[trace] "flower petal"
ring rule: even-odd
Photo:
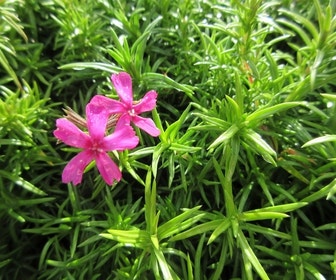
[[[121,117],[118,122],[115,131],[111,134],[104,138],[103,143],[103,149],[106,151],[110,151],[114,150],[121,151],[127,149],[131,149],[137,146],[139,142],[139,138],[135,135],[135,131],[134,130],[129,124],[129,118],[130,117],[126,116],[125,117]]]
[[[110,114],[114,114],[123,113],[127,112],[127,109],[123,103],[119,101],[100,95],[96,95],[91,99],[90,103],[95,105],[96,106],[106,110]]]
[[[96,159],[96,165],[101,175],[104,180],[108,185],[112,185],[114,179],[115,180],[120,181],[120,180],[122,176],[120,171],[118,167],[106,153],[99,153]]]
[[[132,118],[128,113],[124,113],[126,114],[122,114],[119,118],[115,128],[115,132],[124,127],[125,126],[130,126]]]
[[[64,183],[68,183],[73,182],[74,186],[75,185],[79,184],[82,180],[83,173],[86,166],[94,159],[93,156],[92,152],[91,152],[87,150],[81,152],[77,155],[71,159],[65,167],[62,174],[62,182]]]
[[[98,140],[102,139],[104,137],[107,123],[109,115],[108,111],[104,109],[104,107],[96,105],[97,104],[92,103],[88,103],[86,107],[87,126],[90,135],[93,139]]]
[[[132,81],[131,77],[128,73],[124,72],[122,72],[118,74],[113,74],[111,77],[112,82],[115,88],[118,95],[124,104],[128,106],[129,107],[131,107],[133,102],[132,85]]]
[[[161,132],[160,131],[156,126],[153,120],[149,118],[145,118],[138,116],[134,116],[132,119],[133,123],[141,129],[148,133],[150,135],[154,137],[158,136]]]
[[[56,123],[57,129],[53,132],[54,136],[66,144],[70,146],[76,147],[79,148],[86,148],[90,146],[91,140],[90,142],[90,137],[78,128],[78,127],[68,120],[64,118],[56,119]]]
[[[157,93],[153,90],[152,90],[148,92],[147,92],[145,96],[137,103],[134,106],[133,104],[133,108],[136,114],[140,114],[140,113],[149,111],[153,110],[156,106]]]

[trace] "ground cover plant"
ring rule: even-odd
[[[286,1],[237,0],[163,1],[146,0],[134,1],[2,0],[0,4],[0,178],[0,279],[318,279],[335,279],[336,275],[336,160],[336,94],[336,1],[329,0]]]

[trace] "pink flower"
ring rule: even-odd
[[[109,151],[119,151],[133,148],[138,144],[139,140],[132,128],[125,119],[121,118],[114,131],[111,135],[105,136],[105,132],[108,119],[107,113],[99,107],[89,103],[86,107],[87,125],[88,133],[84,133],[79,128],[66,118],[57,119],[56,124],[57,128],[54,132],[54,136],[66,144],[70,146],[83,149],[80,153],[70,160],[63,170],[62,177],[62,182],[67,183],[71,182],[75,185],[79,184],[82,180],[84,170],[87,165],[94,160],[101,175],[107,184],[111,185],[114,180],[120,181],[121,177],[121,173],[118,167],[112,160],[107,153]]]
[[[107,110],[109,114],[119,114],[128,121],[132,123],[152,136],[157,136],[160,134],[160,130],[156,127],[152,119],[139,116],[139,114],[153,110],[155,108],[156,104],[157,93],[153,90],[149,91],[145,95],[140,101],[136,102],[133,101],[132,86],[132,80],[129,74],[125,72],[122,72],[118,74],[113,74],[111,77],[112,82],[121,101],[114,100],[105,96],[97,95],[92,98],[91,102],[97,106],[101,106]]]

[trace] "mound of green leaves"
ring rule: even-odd
[[[336,105],[336,4],[334,0],[283,1],[239,0],[223,1],[208,0],[194,1],[147,0],[135,1],[2,0],[0,4],[0,165],[0,279],[273,279],[333,279],[336,274],[336,196]],[[68,106],[83,116],[86,104],[96,93],[117,97],[110,81],[111,73],[127,72],[132,76],[135,98],[140,99],[147,90],[158,91],[158,106],[151,116],[162,133],[157,139],[140,132],[140,144],[136,149],[122,152],[118,164],[122,168],[123,180],[111,187],[106,185],[95,168],[85,173],[83,181],[79,186],[61,184],[61,172],[73,154],[73,150],[57,142],[52,133],[55,128],[55,120],[63,115],[63,108]]]

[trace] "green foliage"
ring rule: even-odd
[[[334,0],[289,1],[285,0],[177,1],[131,1],[5,0],[0,2],[0,217],[2,226],[0,244],[0,279],[283,279],[334,279],[336,274],[335,216],[336,170],[336,97],[336,5]],[[136,149],[120,153],[118,160],[123,172],[123,181],[109,188],[94,169],[84,175],[83,184],[76,186],[61,184],[61,172],[71,155],[65,146],[57,143],[52,134],[56,119],[62,116],[64,107],[69,106],[82,115],[89,100],[97,93],[117,97],[109,79],[111,74],[126,70],[132,77],[135,100],[151,89],[158,91],[158,105],[151,116],[162,133],[157,139],[139,132],[140,144]]]

